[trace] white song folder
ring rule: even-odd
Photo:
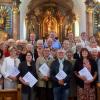
[[[46,63],[45,63],[41,65],[39,69],[39,70],[43,76],[49,76],[50,74],[50,69]]]
[[[62,70],[60,70],[55,77],[59,80],[62,80],[66,78],[67,74]]]
[[[93,77],[90,72],[85,66],[84,68],[79,71],[80,76],[85,76],[87,80],[92,80],[93,78]]]
[[[14,76],[15,77],[20,73],[17,67],[13,67],[15,68],[12,68],[12,70],[7,71],[7,76],[6,74],[7,78],[9,76]]]
[[[32,87],[36,84],[38,80],[29,72],[26,74],[25,75],[23,78],[24,81],[29,83],[29,86]]]

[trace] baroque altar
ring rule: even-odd
[[[37,38],[48,37],[48,36],[50,32],[54,32],[56,37],[58,37],[61,41],[62,39],[62,38],[66,37],[68,32],[72,32],[73,30],[73,23],[75,19],[76,18],[74,13],[73,10],[73,3],[69,0],[70,4],[70,8],[69,6],[66,6],[66,8],[60,5],[56,2],[46,2],[41,5],[39,5],[34,8],[32,4],[33,2],[31,1],[28,7],[29,7],[26,17],[26,23],[27,31],[27,35],[32,31],[34,31],[36,35]]]

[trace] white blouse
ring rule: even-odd
[[[19,66],[20,61],[17,57],[16,59],[10,57],[6,57],[5,59],[4,57],[4,61],[1,69],[1,72],[5,79],[6,78],[9,76],[8,73],[11,72],[14,67],[17,67]],[[16,60],[16,66],[15,65],[14,61],[15,62]]]

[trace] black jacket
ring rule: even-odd
[[[75,71],[78,73],[82,68],[83,70],[84,65],[83,67],[83,60],[81,59],[77,59],[79,60],[76,60],[74,68],[74,72]],[[91,73],[93,77],[94,75],[94,73],[97,72],[97,65],[95,61],[96,60],[90,59],[89,60],[91,67]],[[76,76],[77,84],[77,85],[81,87],[82,88],[84,88],[84,81],[77,77]],[[91,83],[91,87],[95,85],[96,80]]]
[[[78,52],[74,53],[74,59],[77,59],[75,60],[80,59],[80,57],[78,53],[76,53]]]
[[[60,64],[58,59],[56,59],[56,60],[52,62],[51,66],[51,70],[50,73],[51,79],[53,83],[53,87],[58,87],[69,88],[69,83],[72,75],[72,71],[71,70],[72,66],[70,62],[66,60],[64,60],[63,65],[63,70],[67,75],[65,79],[63,79],[65,84],[66,82],[67,84],[63,86],[58,83],[58,79],[55,77],[59,71],[59,66]]]
[[[31,64],[33,66],[27,66],[27,62],[25,61],[21,63],[20,63],[18,68],[20,72],[20,75],[19,73],[18,77],[22,76],[20,77],[24,77],[24,75],[28,72],[30,72],[36,79],[37,77],[36,70],[35,63],[33,60]],[[29,92],[31,88],[30,87],[25,85],[21,83],[22,85],[22,92],[27,93]],[[35,85],[33,88],[36,87]]]

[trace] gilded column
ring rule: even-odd
[[[62,24],[59,23],[58,25],[59,29],[59,37],[58,37],[61,42],[62,40]]]
[[[93,12],[95,4],[93,0],[86,0],[85,5],[86,3],[86,15],[87,27],[86,25],[88,35],[90,36],[93,35]]]
[[[59,15],[60,23],[60,32],[59,30],[60,34],[59,33],[60,36],[60,41],[64,41],[62,40],[63,38],[63,23],[65,16]]]
[[[19,33],[20,21],[20,17],[19,13],[20,15],[19,10],[17,3],[15,1],[13,4],[13,39],[17,40],[18,39],[19,39],[20,34]]]
[[[39,40],[41,37],[41,24],[40,23],[38,24],[39,28]]]
[[[87,27],[87,32],[89,36],[93,35],[93,8],[88,7],[87,10],[86,14],[87,20],[87,26],[86,29]]]

